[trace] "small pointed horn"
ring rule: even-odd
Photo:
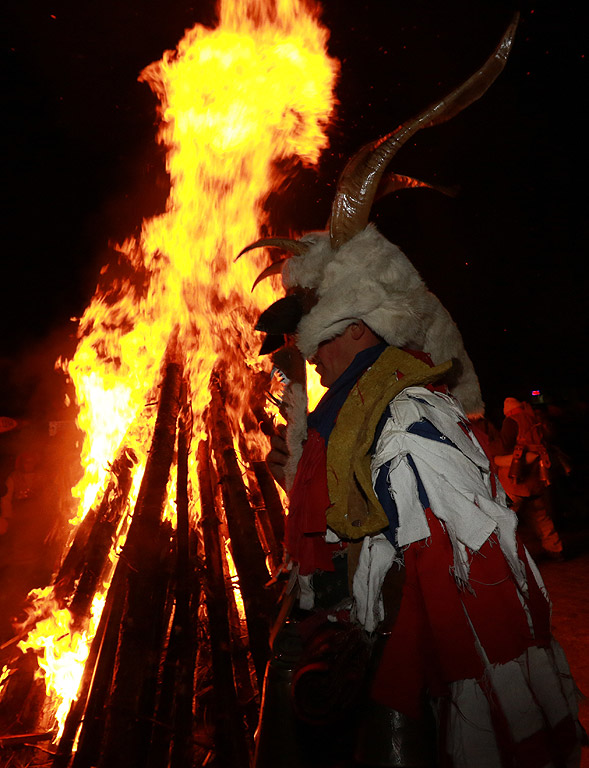
[[[236,261],[247,252],[259,247],[275,247],[280,248],[294,255],[299,255],[303,254],[308,250],[309,244],[301,242],[297,240],[289,238],[263,238],[247,246],[239,253],[235,259]]]
[[[251,291],[253,292],[258,283],[272,275],[281,273],[283,266],[287,260],[286,258],[281,260],[274,262],[264,269],[258,276],[254,282],[252,286]]]
[[[416,117],[382,138],[365,146],[350,159],[341,176],[332,206],[330,225],[331,247],[336,250],[365,228],[368,223],[370,211],[381,178],[387,166],[400,148],[421,128],[432,127],[450,119],[482,96],[502,71],[512,46],[519,18],[516,12],[496,49],[480,69],[461,85],[444,98],[430,106]]]
[[[303,314],[303,308],[301,297],[295,294],[290,294],[276,301],[260,314],[254,330],[272,335],[289,334],[295,333],[299,322]]]
[[[383,175],[375,196],[375,200],[379,200],[384,197],[390,194],[404,189],[427,188],[434,190],[450,197],[455,197],[459,191],[458,185],[448,186],[439,185],[417,179],[407,176],[394,173]]]

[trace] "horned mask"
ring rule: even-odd
[[[320,343],[340,335],[353,320],[362,320],[390,345],[426,351],[436,365],[451,359],[455,362],[455,373],[448,386],[470,416],[482,415],[484,410],[478,380],[458,329],[442,303],[428,290],[418,272],[399,248],[383,237],[369,221],[371,206],[385,185],[398,189],[424,185],[414,179],[395,175],[385,177],[386,170],[399,149],[422,128],[433,127],[451,119],[483,95],[503,69],[512,46],[518,21],[516,14],[495,50],[480,69],[454,91],[387,135],[362,147],[349,161],[340,177],[332,207],[328,231],[307,234],[298,240],[286,238],[264,238],[246,247],[239,256],[259,246],[280,248],[287,255],[266,267],[254,284],[273,274],[281,274],[286,296],[274,303],[260,316],[256,329],[267,334],[260,354],[272,352],[283,345],[287,334],[296,334],[297,346],[305,358],[311,358]]]

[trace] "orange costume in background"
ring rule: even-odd
[[[491,448],[498,471],[499,480],[512,502],[512,508],[519,518],[522,525],[530,528],[541,547],[543,553],[549,557],[558,559],[562,557],[563,547],[551,515],[551,504],[548,489],[548,473],[550,462],[542,425],[538,420],[531,406],[514,398],[505,398],[504,407],[505,417],[499,437],[491,443]]]

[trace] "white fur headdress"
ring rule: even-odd
[[[314,290],[319,301],[301,318],[297,328],[297,346],[307,360],[315,353],[319,344],[340,334],[354,320],[361,320],[389,344],[397,347],[421,350],[429,353],[435,365],[454,358],[457,374],[451,388],[469,415],[482,414],[484,409],[478,382],[472,363],[465,350],[460,332],[447,311],[435,295],[430,292],[417,271],[402,251],[381,235],[374,225],[370,224],[328,258],[321,252],[329,249],[329,237],[324,233],[313,235],[315,242],[304,255],[290,257],[284,266],[282,276],[286,291],[302,287]]]
[[[502,70],[512,45],[518,20],[516,16],[508,27],[495,51],[478,71],[449,95],[388,135],[363,147],[348,163],[340,178],[332,208],[328,232],[311,233],[298,240],[274,238],[260,240],[241,251],[263,246],[279,247],[290,255],[266,268],[257,280],[281,272],[287,294],[261,315],[256,329],[268,333],[261,352],[271,352],[284,344],[284,334],[296,333],[298,347],[307,360],[314,354],[319,344],[342,333],[351,322],[360,319],[389,344],[428,352],[436,365],[452,358],[456,362],[454,378],[448,385],[469,415],[482,415],[484,411],[478,380],[458,329],[438,299],[428,290],[418,272],[399,248],[384,238],[368,220],[371,207],[388,164],[402,145],[421,128],[437,125],[450,119],[483,95]],[[395,177],[396,189],[421,184],[406,177]]]

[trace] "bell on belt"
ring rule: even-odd
[[[551,484],[551,477],[550,470],[551,462],[547,452],[544,452],[540,457],[540,463],[539,472],[541,481],[547,486]]]
[[[508,475],[509,479],[515,482],[520,482],[524,476],[525,464],[525,450],[523,446],[516,446],[513,453],[513,457],[509,468]]]

